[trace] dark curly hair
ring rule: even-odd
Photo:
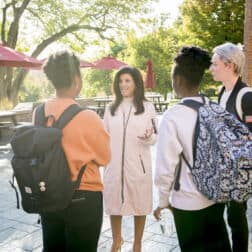
[[[60,51],[62,52],[57,52],[49,56],[48,60],[44,63],[43,69],[47,77],[52,83],[56,90],[58,90],[68,88],[71,86],[74,76],[78,75],[79,76],[81,75],[80,70],[80,62],[79,60],[74,54],[67,51]]]
[[[183,76],[191,87],[197,87],[199,86],[203,76],[205,70],[208,69],[211,63],[211,58],[206,50],[204,50],[198,47],[192,46],[186,46],[181,48],[181,49],[177,55],[174,60],[174,65],[172,75],[173,77],[177,75],[179,75]]]
[[[146,99],[144,93],[144,84],[142,76],[140,72],[137,68],[128,66],[124,67],[123,67],[116,73],[113,84],[113,89],[115,96],[115,100],[110,107],[111,115],[115,116],[115,112],[118,107],[122,101],[123,97],[121,93],[119,84],[120,82],[120,76],[123,74],[130,74],[133,79],[135,84],[134,97],[133,101],[136,109],[135,115],[140,114],[144,112],[144,107],[143,103]]]

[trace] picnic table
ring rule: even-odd
[[[153,103],[155,107],[156,112],[162,113],[163,112],[168,108],[169,102],[163,100],[163,96],[161,94],[153,93],[155,94],[148,93],[150,94],[146,94],[146,98],[152,102],[153,102]]]
[[[113,101],[113,97],[111,96],[108,96],[104,97],[98,97],[94,98],[94,100],[97,104],[98,107],[102,107],[105,108],[107,104]]]
[[[12,111],[0,111],[0,124],[6,123],[6,122],[10,123],[14,125],[17,125],[16,114],[16,112]]]
[[[98,97],[94,98],[95,103],[96,101],[97,106],[92,106],[101,117],[103,117],[105,110],[106,105],[111,102],[113,101],[113,97],[111,96],[106,96],[104,97]]]
[[[163,96],[161,94],[153,93],[154,94],[149,93],[147,95],[146,93],[146,98],[154,104],[156,112],[162,113],[163,112],[168,108],[169,102],[163,100]],[[103,117],[105,110],[106,105],[111,102],[113,101],[114,97],[112,96],[106,96],[102,97],[95,97],[94,100],[96,103],[96,105],[94,106],[88,106],[86,107],[95,111],[102,117]]]

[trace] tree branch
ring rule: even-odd
[[[39,20],[44,26],[46,23],[39,13],[37,13],[33,10],[31,8],[27,8],[27,11],[31,13],[32,15],[33,16]]]
[[[105,36],[102,32],[97,31],[98,34],[101,39],[108,40],[114,43],[116,43],[116,42],[113,38]]]
[[[73,33],[72,33],[75,38],[80,42],[83,43],[84,42],[83,39],[79,36],[77,35],[79,34]]]
[[[65,36],[66,34],[73,33],[76,31],[83,29],[89,30],[93,30],[97,32],[101,37],[105,38],[106,37],[102,35],[102,31],[105,31],[106,29],[107,28],[103,28],[86,25],[77,25],[75,24],[68,27],[46,39],[39,44],[33,52],[31,56],[34,57],[36,57],[50,44]],[[19,90],[20,87],[24,79],[28,72],[28,70],[26,69],[20,69],[14,81],[12,86],[15,87],[15,90]],[[13,94],[13,96],[14,98],[16,94]]]
[[[12,48],[15,48],[16,46],[18,36],[19,28],[18,30],[19,25],[19,21],[21,17],[31,0],[24,0],[19,8],[16,8],[15,4],[18,3],[14,0],[12,3],[12,5],[14,13],[14,17],[13,21],[10,26],[9,33],[8,31],[7,45]]]
[[[1,29],[1,40],[5,45],[6,43],[5,31],[6,19],[6,14],[8,9],[11,5],[11,3],[8,4],[7,3],[3,9],[3,15]]]
[[[105,28],[93,27],[94,26],[84,25],[78,25],[74,24],[66,28],[59,32],[54,34],[50,37],[42,41],[36,48],[33,52],[32,55],[32,57],[36,57],[50,44],[65,36],[67,34],[72,33],[79,30],[84,29],[89,30],[93,30],[97,32],[98,33],[106,30]]]

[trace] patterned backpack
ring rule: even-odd
[[[211,101],[207,100],[203,97],[203,103],[192,100],[186,100],[181,104],[198,111],[198,116],[195,130],[193,151],[194,163],[192,167],[182,153],[182,157],[191,171],[193,180],[198,190],[208,198],[217,202],[225,202],[232,201],[243,202],[252,196],[252,135],[246,126],[219,105]]]

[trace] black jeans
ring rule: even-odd
[[[43,252],[54,252],[58,251],[63,252],[96,252],[97,250],[98,242],[102,224],[103,212],[102,192],[82,191],[76,191],[71,204],[65,209],[59,212],[51,213],[41,214],[43,237]]]
[[[248,224],[246,215],[247,203],[247,202],[240,203],[232,201],[226,204],[227,208],[228,223],[231,229],[232,237],[232,251],[235,252],[247,252],[248,250],[248,235],[249,237],[248,230]]]
[[[181,210],[173,208],[173,213],[180,247],[182,252],[230,252],[231,250],[225,223],[224,220],[223,215],[225,204],[215,204],[211,206],[200,210],[192,211]]]

